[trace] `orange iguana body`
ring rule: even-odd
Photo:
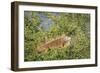
[[[62,36],[51,41],[47,42],[44,44],[38,47],[37,50],[39,53],[43,52],[47,52],[47,51],[50,47],[50,49],[54,48],[52,49],[56,48],[59,48],[66,47],[71,44],[70,43],[71,38],[63,35],[64,36]]]

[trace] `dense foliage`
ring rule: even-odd
[[[41,12],[29,11],[25,11],[24,14],[24,45],[24,60],[27,61],[34,61],[51,60],[58,60],[67,59],[65,60],[74,59],[85,59],[90,58],[90,16],[89,14],[73,13],[65,13],[49,12]],[[51,40],[51,39],[61,35],[64,34],[67,36],[71,37],[71,43],[69,47],[61,49],[49,49],[48,52],[44,53],[38,53],[36,50],[38,45],[39,47],[40,43],[46,42]]]

